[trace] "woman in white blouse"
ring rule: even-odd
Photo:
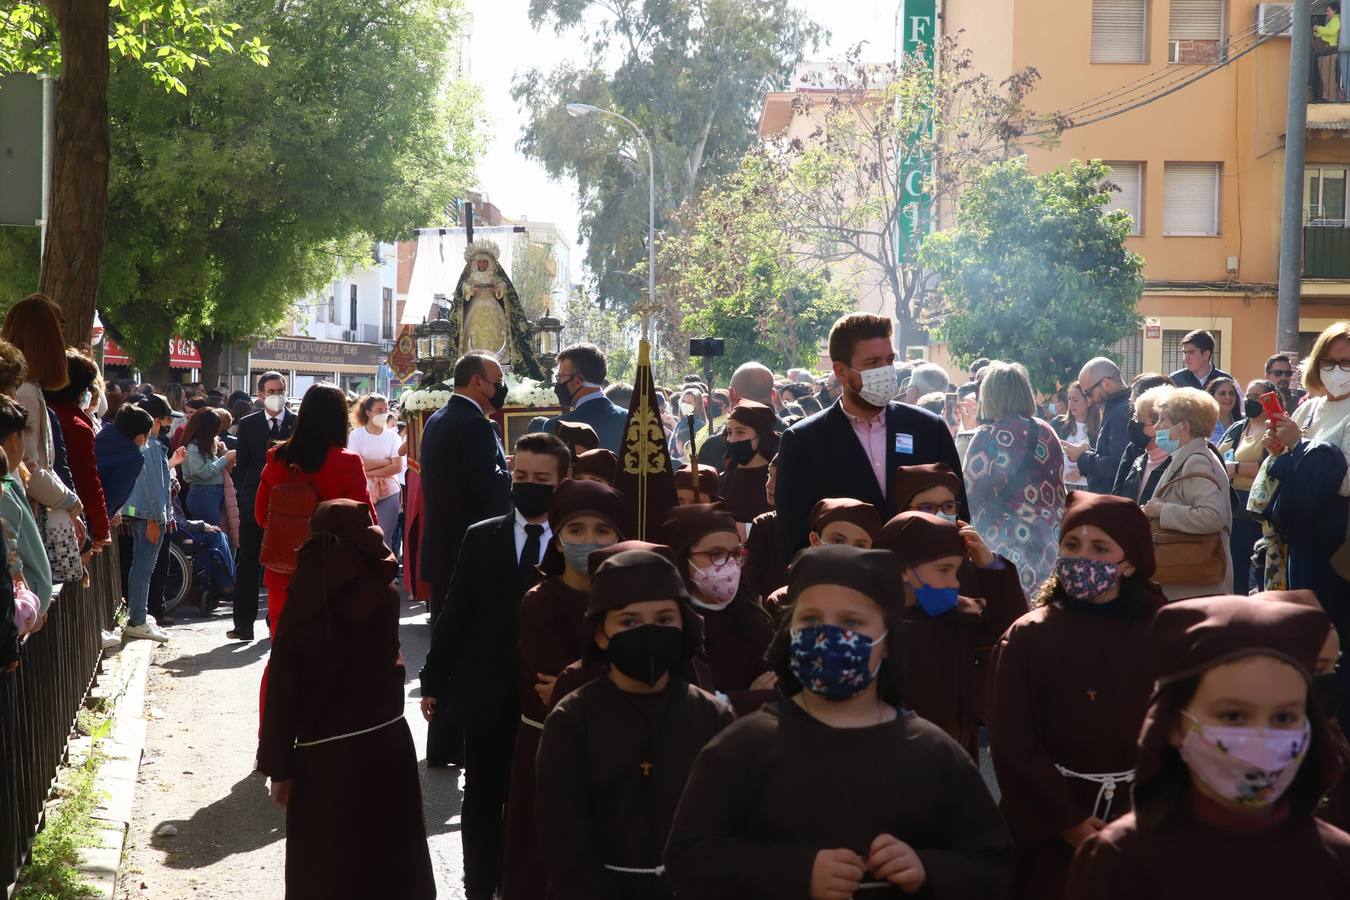
[[[389,408],[387,398],[377,393],[370,393],[361,398],[353,411],[357,426],[349,434],[348,449],[358,453],[364,461],[369,494],[375,508],[379,525],[384,533],[386,545],[395,546],[393,535],[397,528],[401,499],[401,488],[398,478],[404,467],[404,461],[400,453],[401,440],[396,429],[387,428]]]

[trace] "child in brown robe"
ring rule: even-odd
[[[675,473],[675,478],[677,501],[680,506],[712,503],[719,499],[719,478],[717,470],[711,466],[697,465],[697,482],[695,478],[695,471],[686,466],[681,466]]]
[[[743,573],[743,581],[748,590],[762,601],[786,585],[788,576],[787,563],[781,558],[777,540],[777,511],[771,508],[768,512],[761,513],[752,520],[746,539],[746,557]],[[777,455],[770,462],[765,487],[766,499],[770,507],[774,507],[777,476]]]
[[[729,415],[725,431],[727,468],[721,476],[720,492],[736,522],[751,523],[756,517],[770,509],[765,490],[770,460],[777,454],[779,436],[774,429],[777,419],[772,408],[756,401],[740,399]]]
[[[1323,611],[1258,597],[1221,596],[1175,602],[1162,608],[1151,623],[1146,661],[1157,684],[1139,740],[1133,810],[1087,839],[1074,858],[1066,896],[1070,900],[1177,900],[1204,897],[1249,900],[1285,897],[1314,900],[1350,897],[1350,835],[1314,816],[1318,800],[1340,774],[1340,761],[1331,743],[1326,717],[1310,691],[1311,673],[1328,624]]]
[[[431,898],[437,893],[426,839],[416,752],[404,714],[404,667],[399,644],[399,599],[392,582],[399,568],[375,522],[368,503],[337,499],[319,504],[311,519],[311,536],[300,549],[288,601],[274,637],[258,753],[259,769],[270,777],[273,801],[286,809],[286,898],[376,897]]]
[[[663,532],[685,582],[691,601],[705,622],[705,653],[697,663],[699,685],[726,698],[741,716],[776,698],[776,678],[763,657],[775,630],[772,619],[742,584],[741,571],[744,550],[737,528],[738,523],[722,504],[698,504],[670,509]]]
[[[834,545],[840,544],[853,546],[862,549],[870,549],[881,532],[881,520],[876,508],[868,503],[850,498],[820,499],[811,511],[811,531],[808,537],[809,546]],[[786,596],[786,584],[765,600],[765,608],[779,624],[787,611]]]
[[[618,462],[617,455],[606,449],[600,448],[585,451],[576,455],[572,468],[572,477],[577,480],[595,481],[612,486],[617,473]]]
[[[903,599],[895,588],[897,563],[890,551],[824,546],[803,550],[790,573],[791,617],[776,637],[771,656],[788,696],[740,720],[714,739],[699,755],[680,804],[665,855],[677,896],[711,900],[774,900],[810,897],[847,898],[1001,898],[1012,842],[985,785],[969,756],[939,728],[900,707]]]
[[[502,891],[505,900],[538,900],[543,894],[545,882],[534,817],[534,779],[536,751],[548,708],[558,699],[553,697],[558,676],[584,653],[589,639],[584,619],[590,584],[588,562],[591,552],[618,543],[623,512],[621,496],[612,488],[600,483],[568,479],[555,490],[549,516],[552,537],[540,567],[548,577],[525,594],[520,609],[520,727],[517,733],[507,805]]]
[[[1150,578],[1156,568],[1149,523],[1138,506],[1128,499],[1079,491],[1070,493],[1062,523],[1056,572],[1041,587],[1030,611],[1007,630],[995,652],[990,749],[1002,795],[1002,808],[1018,844],[1012,896],[1028,900],[1061,900],[1074,847],[1129,808],[1128,786],[1133,776],[1135,742],[1147,707],[1152,678],[1140,661],[1146,658],[1149,620],[1166,599]]]
[[[673,895],[662,865],[662,853],[677,804],[696,754],[734,718],[728,706],[690,683],[681,674],[698,649],[700,628],[681,578],[669,558],[651,550],[631,549],[605,555],[591,582],[585,623],[592,632],[589,656],[603,656],[609,663],[608,673],[562,699],[547,718],[538,751],[536,811],[551,897],[603,900],[670,900]]]
[[[924,512],[903,512],[892,519],[882,530],[876,545],[896,553],[905,601],[905,705],[944,730],[978,761],[979,753],[980,694],[977,690],[976,649],[992,645],[1012,623],[1028,611],[1015,565],[992,552],[974,529]],[[959,594],[959,572],[967,565],[972,568],[981,591],[979,600]]]

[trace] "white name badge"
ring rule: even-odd
[[[895,436],[894,447],[895,452],[899,454],[908,454],[912,455],[914,451],[914,440],[912,435],[898,432]]]

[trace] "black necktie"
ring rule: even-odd
[[[279,420],[273,417],[270,421],[270,434],[273,441],[279,437]]]
[[[545,528],[538,524],[527,523],[525,526],[526,538],[518,563],[518,568],[522,576],[529,577],[540,561],[540,553],[541,539]]]

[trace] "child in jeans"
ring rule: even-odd
[[[168,634],[147,616],[151,579],[162,545],[174,523],[172,511],[170,468],[181,465],[186,457],[186,449],[180,448],[167,458],[164,443],[152,434],[142,447],[144,464],[131,493],[121,511],[123,518],[131,524],[133,532],[133,553],[127,588],[130,620],[123,630],[123,639],[148,639],[162,643],[168,641]],[[174,412],[162,395],[150,395],[140,405],[155,421],[156,429],[161,431],[171,426]]]

